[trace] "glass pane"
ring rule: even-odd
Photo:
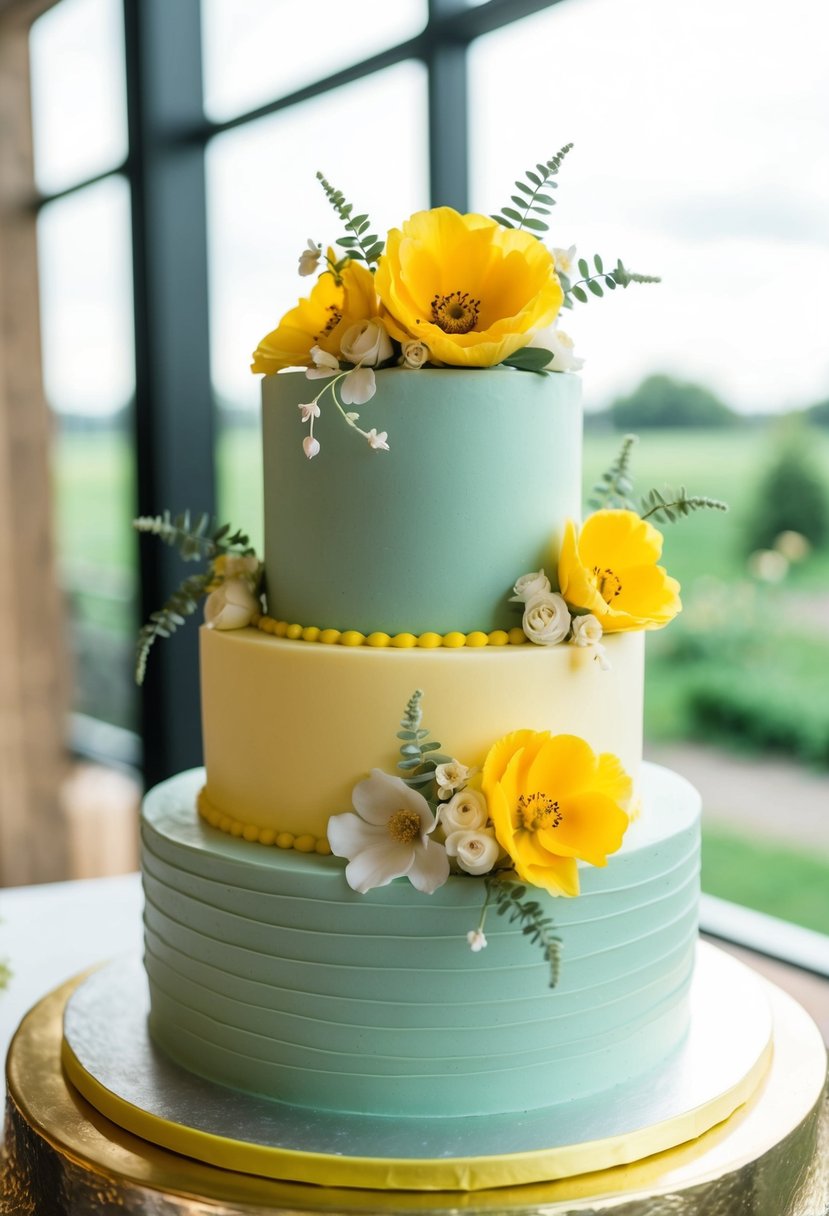
[[[340,222],[314,177],[319,168],[360,210],[369,213],[379,234],[400,223],[413,211],[428,205],[426,76],[420,64],[407,63],[212,140],[207,157],[212,374],[220,411],[219,490],[222,516],[249,531],[257,545],[261,545],[261,465],[258,432],[259,379],[249,371],[252,350],[299,297],[307,295],[314,280],[297,275],[298,257],[308,238],[331,244],[341,233]],[[343,131],[370,131],[372,154],[357,157],[337,133]],[[383,150],[399,148],[393,175]],[[407,114],[405,140],[401,140],[398,115]]]
[[[120,165],[127,155],[127,137],[122,6],[119,0],[61,0],[32,25],[30,42],[36,182],[43,193],[55,192]]]
[[[589,488],[619,449],[619,429],[640,432],[633,466],[639,492],[666,484],[731,500],[728,516],[705,512],[665,528],[665,566],[682,581],[685,612],[669,629],[649,636],[647,728],[650,755],[681,771],[702,789],[706,811],[703,883],[712,892],[829,932],[829,826],[817,806],[829,806],[829,623],[829,431],[819,421],[828,419],[825,283],[829,274],[829,174],[826,153],[829,83],[825,64],[829,11],[811,0],[791,0],[783,22],[773,0],[699,0],[693,5],[666,5],[660,0],[574,0],[480,40],[470,52],[474,206],[488,213],[508,202],[513,180],[571,139],[575,145],[560,173],[549,243],[614,263],[619,255],[631,268],[664,276],[660,287],[635,286],[567,313],[562,323],[586,361],[583,377],[587,407],[602,412],[587,432],[585,481]],[[710,393],[736,414],[717,426]],[[503,97],[520,94],[520,122]],[[646,427],[649,406],[664,425]],[[793,414],[823,401],[806,419]]]
[[[129,415],[134,386],[129,194],[125,180],[112,178],[44,207],[38,223],[44,377],[47,395],[55,413],[54,469],[59,559],[68,603],[75,660],[74,709],[79,712],[133,729],[137,721],[132,669],[135,629],[135,548],[130,523],[134,505],[133,463]]]
[[[358,8],[342,4],[339,0],[317,0],[312,9],[293,0],[202,0],[205,101],[206,114],[219,121],[266,103],[414,36],[425,26],[427,12],[426,0],[363,0]]]

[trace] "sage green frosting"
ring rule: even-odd
[[[146,897],[146,965],[151,991],[151,1033],[156,1043],[183,1066],[216,1082],[302,1106],[396,1116],[458,1116],[540,1109],[596,1094],[640,1076],[664,1060],[685,1034],[697,927],[699,851],[699,798],[686,781],[666,770],[645,766],[642,813],[604,869],[580,866],[582,894],[571,900],[534,892],[562,939],[562,975],[554,991],[540,949],[493,911],[486,924],[487,949],[472,954],[465,937],[478,923],[485,888],[482,880],[454,876],[431,896],[420,894],[404,879],[362,896],[347,887],[342,860],[248,843],[205,826],[193,812],[202,772],[183,774],[154,789],[145,801],[142,826],[142,865]]]
[[[269,614],[301,625],[368,632],[488,631],[521,623],[507,601],[518,576],[543,567],[555,586],[558,549],[565,519],[580,516],[581,480],[580,380],[568,374],[542,375],[501,367],[492,369],[389,369],[376,373],[377,391],[371,401],[357,409],[362,430],[387,431],[389,451],[372,450],[361,436],[346,425],[329,396],[323,397],[313,432],[321,444],[319,455],[308,461],[301,445],[309,427],[301,422],[298,405],[311,400],[325,382],[295,372],[272,375],[262,382],[265,504],[265,560]]]

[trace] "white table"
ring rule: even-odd
[[[0,991],[0,1058],[4,1059],[9,1043],[23,1015],[48,992],[85,969],[123,952],[140,953],[142,946],[142,897],[139,874],[0,890],[0,960],[7,962],[13,973],[5,990]]]

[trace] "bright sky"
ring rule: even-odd
[[[636,288],[574,310],[565,324],[585,362],[587,404],[599,407],[655,369],[709,384],[739,410],[772,412],[829,397],[826,285],[829,280],[829,108],[829,5],[813,0],[658,0],[565,0],[553,9],[480,41],[471,51],[472,206],[488,213],[506,202],[515,176],[568,141],[577,144],[562,172],[550,241],[664,276],[661,287]],[[208,152],[212,367],[216,389],[225,397],[254,408],[258,386],[247,370],[252,347],[310,285],[293,272],[307,237],[328,241],[341,233],[313,177],[319,167],[384,230],[428,202],[424,72],[413,62],[213,141]],[[132,386],[129,292],[128,200],[122,182],[110,181],[44,210],[41,226],[45,369],[49,393],[58,408],[102,413],[125,400]],[[302,6],[287,0],[203,0],[206,104],[216,118],[239,112],[410,35],[423,20],[424,0],[360,0],[359,12],[334,0],[317,1],[313,35]],[[119,0],[64,0],[34,26],[33,61],[38,177],[43,189],[57,188],[117,163],[125,149]]]

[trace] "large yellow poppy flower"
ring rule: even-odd
[[[378,305],[373,276],[367,267],[351,259],[343,269],[339,282],[330,271],[322,272],[308,298],[300,300],[296,306],[284,315],[277,328],[262,339],[253,355],[252,372],[270,374],[285,368],[312,365],[311,348],[315,345],[335,356],[339,355],[341,338],[350,325],[378,315]],[[333,260],[334,254],[330,249],[329,255]]]
[[[569,605],[595,615],[606,632],[659,628],[667,624],[681,611],[680,586],[657,562],[661,555],[663,539],[659,531],[631,510],[599,510],[587,518],[579,531],[571,520],[566,525],[558,565],[558,580],[561,593]]]
[[[416,213],[399,229],[389,231],[385,252],[380,259],[375,281],[388,331],[399,341],[416,339],[425,343],[436,360],[452,366],[490,367],[529,343],[534,333],[552,323],[564,300],[551,252],[528,232],[503,228],[488,217],[476,214],[462,215],[447,207]]]
[[[519,878],[554,895],[578,895],[579,889],[577,857],[599,867],[606,864],[607,855],[619,849],[629,821],[626,811],[633,785],[617,757],[607,752],[597,756],[582,738],[521,729],[502,738],[489,751],[483,766],[482,785],[498,841],[511,858]]]

